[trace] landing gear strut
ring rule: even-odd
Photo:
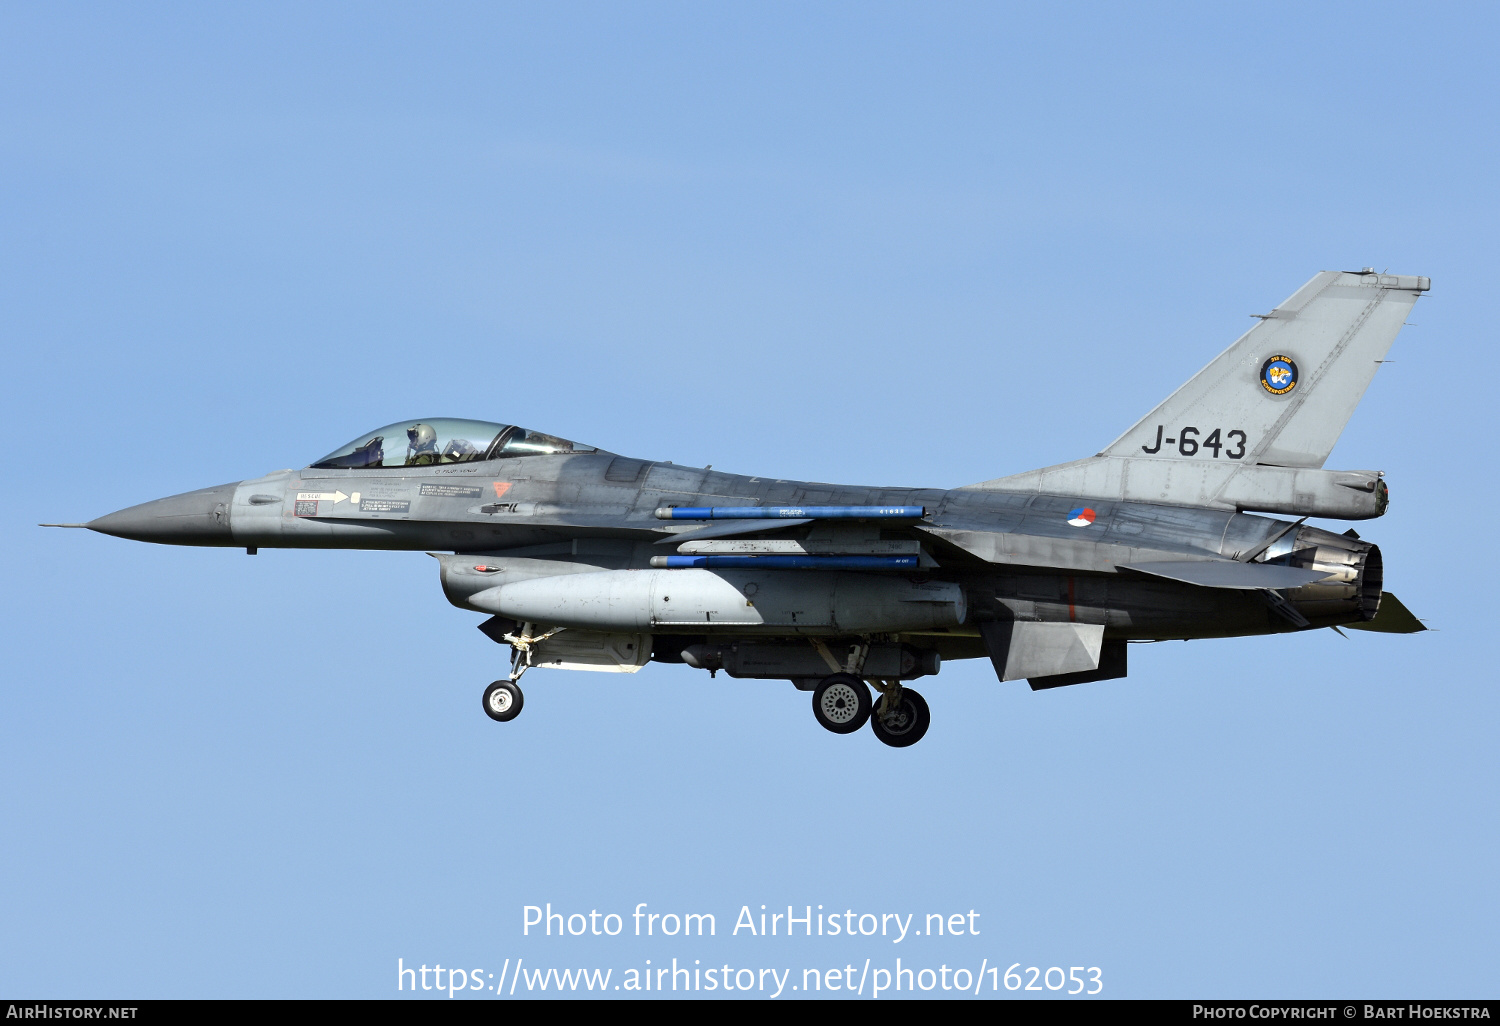
[[[522,709],[524,698],[518,682],[530,666],[534,647],[559,632],[563,628],[555,628],[534,637],[532,633],[536,625],[528,622],[518,625],[515,633],[504,634],[503,640],[512,646],[511,671],[508,679],[495,681],[486,688],[483,695],[483,706],[486,714],[496,721],[505,722],[515,718]]]
[[[831,732],[845,734],[857,732],[871,715],[871,701],[869,691],[864,681],[850,674],[840,673],[824,678],[813,692],[812,701],[814,715],[820,724]]]

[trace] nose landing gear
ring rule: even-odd
[[[506,722],[515,718],[521,711],[524,700],[518,681],[532,664],[533,651],[536,646],[559,632],[563,628],[554,628],[536,636],[531,635],[537,625],[530,623],[519,624],[515,632],[505,634],[502,639],[512,646],[511,671],[508,680],[497,680],[486,688],[483,695],[483,706],[486,714],[495,721]]]

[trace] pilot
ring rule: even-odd
[[[406,465],[424,465],[438,462],[437,435],[434,428],[421,422],[407,428],[408,445]]]

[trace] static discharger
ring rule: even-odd
[[[772,506],[746,507],[685,507],[663,507],[655,509],[655,516],[662,520],[794,519],[920,519],[927,513],[924,506],[824,506],[802,507]]]
[[[676,569],[700,568],[709,569],[854,569],[879,570],[918,569],[919,556],[857,556],[759,555],[669,555],[651,557],[651,566],[655,568]]]

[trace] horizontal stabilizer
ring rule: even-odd
[[[1300,587],[1328,577],[1330,573],[1275,564],[1246,563],[1230,561],[1204,560],[1200,561],[1158,562],[1123,564],[1120,569],[1131,570],[1171,580],[1203,587],[1240,590],[1280,590]]]
[[[1377,614],[1373,620],[1366,622],[1347,624],[1348,628],[1375,632],[1407,634],[1428,630],[1422,622],[1412,614],[1396,596],[1389,592],[1384,592],[1381,597]]]

